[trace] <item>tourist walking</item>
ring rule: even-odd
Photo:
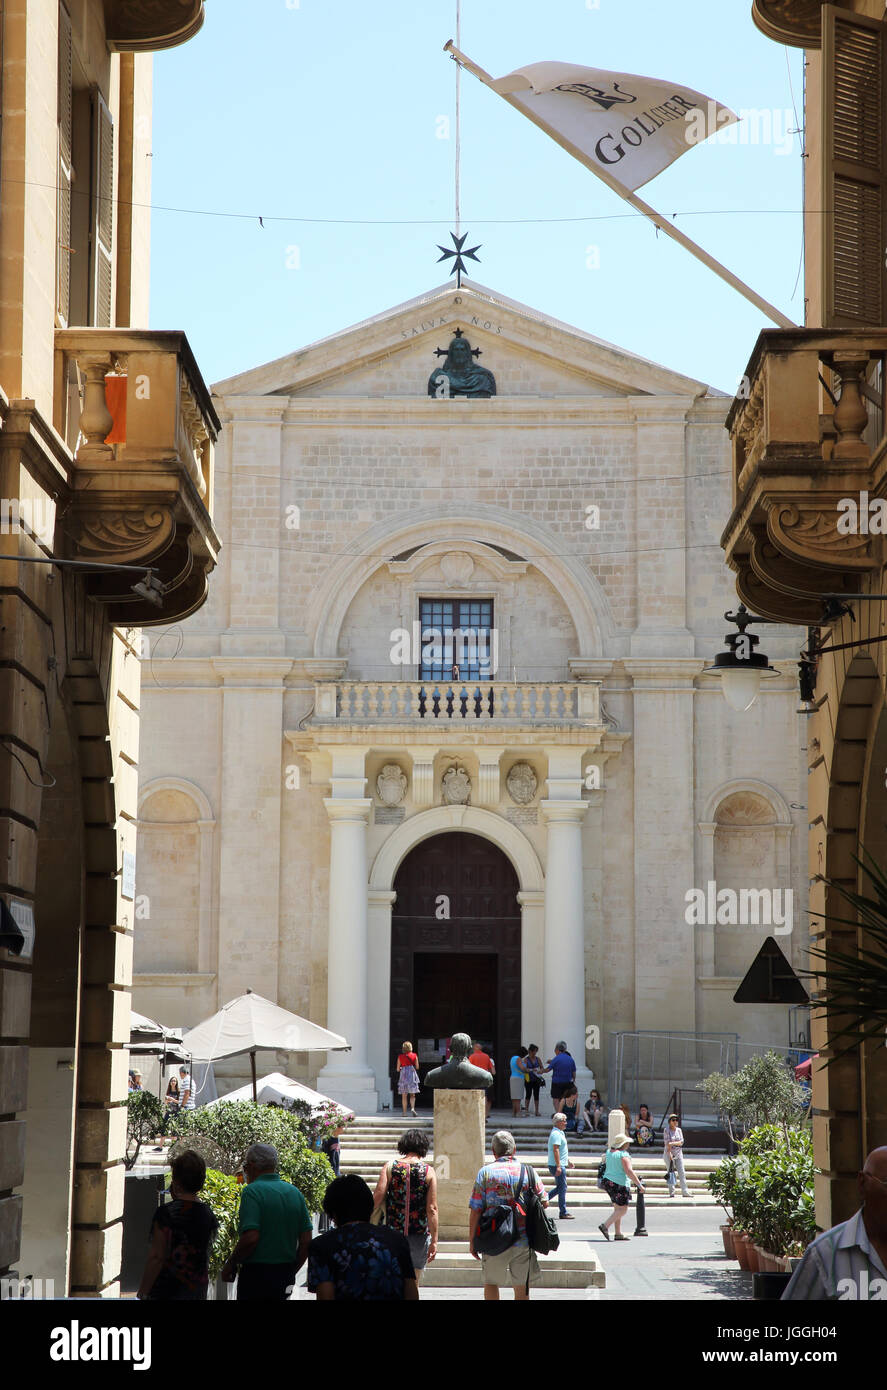
[[[879,1147],[869,1153],[857,1178],[857,1187],[862,1206],[851,1218],[823,1232],[809,1244],[782,1295],[783,1301],[868,1300],[883,1299],[887,1284],[887,1147]]]
[[[237,1301],[285,1301],[290,1297],[297,1273],[306,1260],[312,1231],[312,1221],[302,1194],[295,1186],[283,1180],[278,1171],[278,1152],[271,1144],[253,1144],[247,1151],[243,1166],[247,1184],[241,1191],[238,1223],[239,1237],[237,1244],[222,1272],[222,1277],[227,1283],[238,1277]]]
[[[575,1061],[567,1049],[566,1041],[561,1041],[555,1044],[555,1056],[548,1061],[546,1070],[551,1072],[551,1098],[554,1112],[560,1110],[560,1102],[567,1086],[575,1083],[576,1067]]]
[[[615,1240],[622,1241],[630,1239],[621,1233],[621,1225],[630,1201],[630,1181],[640,1190],[644,1190],[644,1185],[633,1169],[627,1150],[631,1141],[629,1135],[620,1135],[606,1151],[603,1186],[614,1207],[609,1216],[598,1228],[606,1240],[610,1239],[609,1226],[615,1222]]]
[[[171,1123],[180,1110],[180,1092],[177,1078],[173,1075],[169,1079],[166,1094],[164,1098],[164,1114],[159,1136],[161,1139],[166,1136]],[[162,1144],[158,1150],[162,1152]]]
[[[198,1301],[207,1299],[209,1252],[218,1228],[218,1221],[209,1206],[199,1198],[206,1176],[206,1166],[203,1158],[192,1150],[187,1150],[171,1161],[170,1201],[158,1207],[152,1218],[150,1247],[137,1297],[153,1301]]]
[[[646,1104],[641,1103],[634,1129],[634,1136],[638,1145],[642,1147],[648,1147],[653,1145],[655,1141],[655,1126],[649,1108]]]
[[[517,1052],[510,1058],[510,1077],[509,1082],[512,1107],[512,1118],[519,1118],[523,1105],[527,1082],[527,1072],[524,1060],[527,1055],[527,1049],[521,1045]]]
[[[138,1070],[132,1070],[129,1074],[129,1079],[128,1090],[130,1093],[142,1090],[142,1073]]]
[[[388,1226],[371,1224],[374,1202],[370,1188],[359,1175],[349,1174],[335,1179],[327,1188],[322,1207],[337,1228],[315,1238],[309,1246],[306,1288],[321,1301],[417,1301],[418,1285],[406,1236]]]
[[[412,1041],[404,1041],[401,1052],[397,1060],[398,1090],[402,1100],[403,1114],[407,1113],[407,1100],[414,1116],[416,1112],[416,1097],[420,1088],[418,1072],[418,1056],[412,1049]]]
[[[427,1263],[433,1261],[437,1252],[438,1234],[437,1175],[432,1165],[425,1161],[429,1145],[428,1135],[417,1129],[411,1129],[402,1135],[397,1146],[400,1157],[384,1165],[375,1188],[373,1218],[384,1207],[382,1223],[406,1236],[418,1282]]]
[[[689,1198],[691,1194],[687,1186],[683,1158],[684,1137],[676,1113],[668,1116],[668,1125],[664,1135],[664,1160],[667,1171],[667,1181],[670,1199],[675,1196],[676,1178],[680,1179],[682,1196]]]
[[[585,1114],[592,1131],[601,1131],[605,1128],[607,1112],[598,1089],[592,1089],[584,1107]]]
[[[565,1132],[568,1117],[562,1112],[557,1112],[553,1118],[553,1126],[548,1139],[548,1158],[549,1172],[554,1178],[554,1187],[548,1194],[550,1199],[557,1195],[560,1219],[575,1219],[567,1210],[566,1203],[567,1182],[566,1170],[574,1166],[568,1156],[568,1145]]]
[[[578,1089],[574,1084],[570,1084],[565,1090],[561,1100],[561,1110],[565,1115],[567,1120],[566,1127],[566,1132],[574,1132],[578,1135],[582,1134],[586,1127],[586,1122],[581,1105]]]
[[[543,1078],[544,1068],[537,1044],[533,1043],[528,1046],[527,1054],[524,1060],[526,1072],[526,1086],[525,1090],[526,1106],[526,1112],[529,1116],[531,1101],[535,1106],[535,1115],[540,1116],[539,1103],[540,1091],[546,1084]]]
[[[494,1078],[496,1073],[495,1063],[491,1056],[484,1050],[479,1042],[475,1040],[473,1044],[473,1051],[468,1059],[470,1063],[488,1071]],[[486,1114],[490,1114],[493,1103],[493,1094],[494,1087],[491,1085],[485,1089]]]
[[[180,1066],[179,1071],[180,1110],[192,1110],[196,1108],[191,1076],[189,1070],[184,1066]]]
[[[469,1248],[473,1257],[481,1261],[485,1301],[498,1301],[500,1288],[513,1288],[516,1302],[529,1299],[529,1286],[537,1281],[539,1272],[537,1256],[530,1247],[526,1231],[525,1205],[518,1203],[522,1165],[515,1158],[515,1140],[510,1132],[502,1130],[495,1133],[491,1142],[493,1161],[479,1169],[469,1203],[470,1213]],[[516,1227],[516,1238],[513,1244],[499,1255],[480,1254],[474,1247],[482,1212],[489,1207],[508,1203],[513,1207]],[[525,1184],[547,1205],[544,1190],[536,1172],[527,1164],[525,1170]]]

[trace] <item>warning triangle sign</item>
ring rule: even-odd
[[[760,1003],[801,1004],[809,1002],[809,996],[788,960],[773,937],[768,935],[732,999],[737,1003]]]

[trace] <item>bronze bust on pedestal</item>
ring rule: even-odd
[[[457,1033],[450,1038],[450,1060],[427,1074],[424,1084],[429,1088],[452,1089],[485,1089],[493,1083],[493,1077],[489,1072],[467,1061],[472,1048],[472,1039],[466,1033]]]

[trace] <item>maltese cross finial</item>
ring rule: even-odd
[[[464,233],[461,237],[457,237],[455,233],[451,233],[454,249],[448,249],[438,244],[438,248],[443,253],[438,259],[438,263],[449,258],[454,259],[449,274],[455,273],[457,277],[457,287],[461,287],[461,275],[463,271],[467,272],[463,257],[479,261],[479,259],[475,253],[480,249],[480,243],[472,248],[463,249],[468,234]]]

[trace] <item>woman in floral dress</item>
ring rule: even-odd
[[[426,1264],[436,1257],[438,1236],[437,1182],[435,1170],[425,1159],[429,1145],[428,1136],[415,1128],[403,1134],[398,1143],[399,1157],[383,1166],[374,1195],[374,1212],[385,1205],[384,1224],[407,1237],[416,1274],[419,1280]]]

